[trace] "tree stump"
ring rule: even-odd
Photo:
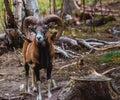
[[[57,98],[57,100],[112,100],[112,98],[109,90],[108,83],[109,83],[111,79],[107,77],[95,72],[95,73],[88,76],[76,77],[72,77],[72,78],[68,85],[63,88],[59,94]]]

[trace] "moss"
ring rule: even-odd
[[[98,61],[101,62],[106,63],[110,62],[119,63],[120,59],[120,51],[110,51],[112,52],[108,52],[99,57],[96,58],[97,63]]]

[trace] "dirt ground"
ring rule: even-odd
[[[23,84],[25,84],[25,74],[23,66],[19,65],[18,60],[15,53],[13,52],[9,52],[5,54],[3,54],[0,58],[0,65],[1,63],[0,69],[0,73],[4,74],[2,75],[0,75],[0,80],[3,80],[1,81],[0,82],[0,100],[5,100],[1,98],[3,97],[8,99],[9,97],[12,98],[21,96],[22,98],[24,90],[20,90],[20,86]],[[69,81],[71,76],[76,76],[75,72],[76,73],[79,73],[78,68],[74,67],[76,66],[71,66],[67,68],[65,68],[58,73],[56,73],[60,67],[69,63],[74,62],[74,60],[64,59],[55,59],[54,62],[53,74],[52,76],[56,81],[57,83],[61,84],[65,84],[67,80],[68,81]],[[96,69],[100,74],[108,69],[117,67],[120,65],[117,63],[108,63],[104,64],[102,63],[98,63],[90,62],[92,61],[88,59],[84,62],[86,63],[86,67],[92,67]],[[120,69],[118,70],[119,69],[112,71],[108,74],[106,75],[111,78],[112,78],[112,80],[111,82],[114,87],[114,90],[118,92],[120,95]],[[35,100],[35,96],[36,94],[33,93],[32,90],[31,91],[34,95],[32,96],[30,95],[26,96],[26,99],[24,95],[24,100],[30,100]],[[42,90],[43,92],[46,88],[47,90],[47,86],[46,82],[42,84]],[[46,98],[47,94],[45,93],[41,95],[43,95],[43,98]],[[20,53],[19,56],[21,60],[22,58],[21,54]],[[11,99],[14,100],[21,100],[20,98],[18,99]],[[118,100],[120,99],[115,99]],[[31,79],[31,76],[30,77]]]
[[[19,64],[19,61],[22,62],[22,58],[21,49],[17,49],[15,54],[15,52],[10,51],[1,55],[0,58],[0,100],[35,100],[35,98],[36,94],[31,91],[32,94],[29,94],[25,96],[23,93],[24,93],[24,89],[20,89],[20,88],[24,83],[25,85],[25,74],[24,70],[23,65]],[[52,76],[56,81],[59,85],[65,84],[69,81],[71,76],[76,76],[77,74],[75,73],[79,73],[78,69],[76,66],[72,66],[62,69],[58,74],[57,72],[61,67],[68,64],[77,61],[74,59],[60,58],[58,57],[54,59],[54,64],[53,62],[54,67],[53,68],[53,72]],[[96,69],[97,71],[97,72],[101,73],[107,70],[107,69],[114,68],[120,66],[120,62],[116,63],[112,62],[106,63],[97,62],[97,63],[92,60],[90,59],[92,58],[87,58],[86,57],[85,62],[86,67],[92,67]],[[111,84],[114,88],[114,91],[120,95],[120,69],[119,69],[112,71],[105,76],[112,78],[111,83]],[[120,36],[118,35],[112,35],[104,32],[104,36],[102,35],[103,33],[98,37],[99,39],[109,41],[116,41],[120,39]],[[42,85],[42,89],[43,93],[42,94],[44,99],[48,98],[46,92],[43,91],[47,89],[47,87],[46,80]],[[120,1],[116,3],[110,3],[109,5],[115,9],[119,9]],[[107,51],[97,51],[93,53],[90,55],[94,56],[98,54],[101,54]],[[80,53],[86,55],[88,51],[84,50]],[[120,100],[120,98],[115,96],[114,100]],[[115,4],[117,4],[119,7],[117,8]],[[24,99],[20,99],[20,97],[24,97]],[[117,48],[118,51],[120,48]],[[16,57],[16,52],[17,54],[17,56]],[[117,20],[116,23],[118,23]],[[91,34],[90,38],[92,36]],[[31,86],[31,81],[30,84]],[[19,99],[16,98],[18,97]],[[30,77],[31,79],[31,76]]]

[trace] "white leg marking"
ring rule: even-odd
[[[48,97],[49,99],[52,95],[50,88],[51,90],[51,79],[49,79],[48,82]]]
[[[41,89],[40,87],[41,83],[39,80],[37,83],[38,87],[38,91],[37,100],[42,100]]]
[[[56,88],[57,86],[57,85],[54,79],[52,79],[53,87]]]
[[[26,83],[25,92],[28,93],[30,92],[29,82],[28,77],[27,75],[26,79]]]
[[[35,74],[33,69],[32,71],[32,88],[34,92],[37,92],[37,87],[35,85]]]

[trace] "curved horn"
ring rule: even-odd
[[[25,34],[28,34],[29,30],[28,32],[28,26],[31,25],[35,25],[40,21],[34,16],[28,16],[30,17],[26,17],[23,23],[23,30]]]
[[[62,20],[59,16],[52,14],[53,15],[49,15],[42,19],[41,22],[41,23],[46,24],[50,23],[51,22],[55,22],[58,26],[58,34],[57,32],[55,40],[60,39],[58,38],[62,35],[63,29],[63,24]]]

